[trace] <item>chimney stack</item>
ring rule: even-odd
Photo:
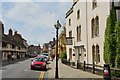
[[[16,32],[15,30],[14,35],[17,35],[17,31]]]
[[[4,25],[0,20],[0,31],[1,29],[0,34],[0,35],[4,35]]]
[[[9,29],[9,36],[12,36],[13,32],[12,29]]]

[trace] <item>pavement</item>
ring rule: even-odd
[[[86,72],[79,69],[76,69],[66,65],[62,63],[61,64],[61,60],[59,60],[59,64],[57,65],[59,65],[58,69],[59,73],[59,78],[62,79],[66,79],[64,80],[69,79],[78,79],[76,78],[81,79],[85,80],[86,79],[91,80],[95,80],[98,79],[96,80],[101,79],[102,80],[103,76],[98,75],[90,73],[91,72]],[[49,66],[48,66],[50,70],[47,71],[48,75],[44,77],[46,78],[50,78],[48,79],[53,78],[51,79],[55,78],[55,60],[52,62],[50,62]]]
[[[52,61],[49,61],[49,64],[47,66],[47,71],[31,70],[30,69],[30,65],[31,59],[27,59],[22,61],[16,62],[14,64],[10,64],[2,67],[2,77],[6,80],[6,79],[9,80],[27,80],[25,79],[29,80],[57,80],[55,79],[55,59],[52,63]],[[101,76],[87,72],[77,69],[71,67],[61,63],[61,60],[59,60],[59,64],[57,65],[59,65],[58,70],[59,68],[58,72],[59,70],[59,79],[56,79],[59,80],[68,80],[66,79],[71,80],[102,80],[102,76]]]
[[[25,58],[15,59],[12,61],[7,62],[9,61],[2,61],[2,67],[12,64],[14,64],[20,61],[23,61],[29,59],[28,57],[23,57]]]

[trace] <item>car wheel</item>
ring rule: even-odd
[[[45,65],[44,71],[46,71],[47,70]]]
[[[33,68],[30,69],[33,70]]]

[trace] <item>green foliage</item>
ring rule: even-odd
[[[116,62],[115,60],[116,64],[116,67],[120,69],[120,54],[119,52],[116,56]]]
[[[118,70],[112,70],[111,73],[112,76],[120,77],[120,71]]]
[[[105,63],[110,64],[109,57],[110,59],[110,54],[109,56],[110,52],[109,54],[110,49],[109,44],[110,46],[109,41],[109,29],[110,23],[109,25],[110,21],[110,15],[107,19],[107,26],[105,32],[105,36],[104,49],[104,59]]]
[[[63,59],[67,59],[67,56],[66,51],[64,51],[60,54],[60,58]]]
[[[115,59],[116,67],[119,68],[120,68],[120,21],[118,21],[117,23],[116,21],[115,31],[116,37],[115,35],[116,39],[116,44],[117,42],[116,47],[116,61]]]
[[[113,7],[110,12],[110,14],[108,18],[107,19],[106,29],[105,32],[105,36],[104,49],[104,57],[105,63],[110,64],[111,67],[114,67],[115,65],[116,50],[116,45],[115,32],[115,27],[114,29],[115,25],[116,21],[117,21],[116,16],[116,12],[114,7]]]

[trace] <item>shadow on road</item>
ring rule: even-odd
[[[17,62],[22,61],[29,59],[30,58],[23,58],[19,59],[15,59],[14,61],[8,61],[10,62],[6,61],[2,61],[2,67],[12,64],[13,64],[17,63],[18,64]]]
[[[31,69],[34,71],[47,71],[51,69],[52,68],[46,68],[46,70],[38,69]]]

